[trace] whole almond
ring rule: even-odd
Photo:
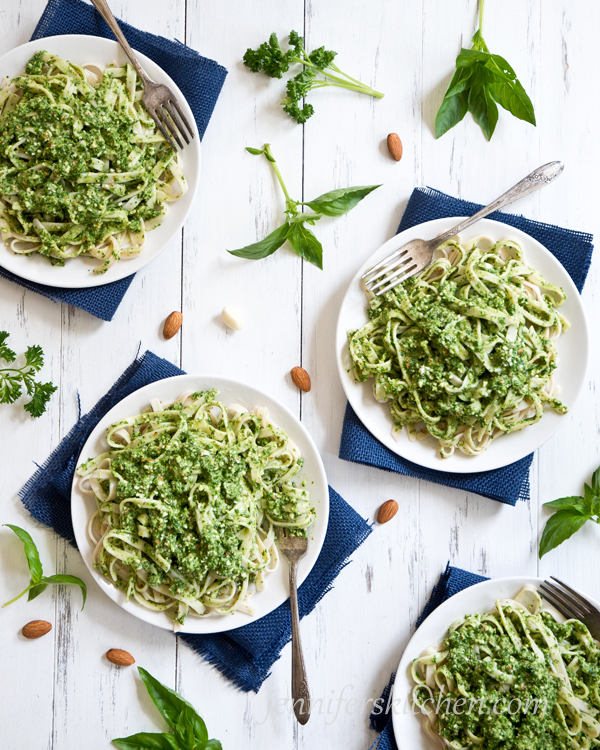
[[[307,372],[301,367],[295,366],[291,371],[291,377],[294,384],[301,390],[308,393],[311,389],[311,383],[310,378]]]
[[[107,651],[106,658],[112,663],[119,666],[130,666],[134,664],[135,660],[129,652],[119,649],[114,649],[114,648]]]
[[[399,508],[398,504],[395,500],[391,499],[383,503],[378,512],[377,521],[380,525],[386,523],[392,519],[397,513]]]
[[[387,143],[388,149],[391,155],[396,161],[400,161],[402,157],[403,153],[403,148],[402,143],[399,136],[395,133],[390,133],[387,137]]]
[[[164,325],[163,334],[165,339],[170,339],[175,336],[180,329],[182,324],[182,314],[178,311],[173,311],[167,318]]]
[[[22,629],[22,635],[29,639],[36,639],[45,635],[52,629],[52,624],[46,621],[40,620],[35,620],[26,624]]]

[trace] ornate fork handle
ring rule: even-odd
[[[300,634],[296,576],[297,562],[292,562],[289,572],[292,639],[292,696],[294,711],[297,721],[303,725],[307,723],[310,717],[310,696],[302,650]]]
[[[111,30],[123,48],[126,54],[143,82],[144,86],[152,82],[138,61],[132,49],[120,28],[110,8],[105,0],[90,0],[100,14]]]
[[[559,161],[554,161],[540,167],[535,170],[501,196],[472,216],[466,219],[458,225],[435,238],[434,242],[436,247],[491,213],[537,190],[556,179],[563,172],[564,164]]]

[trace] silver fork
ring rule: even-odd
[[[576,591],[555,577],[550,576],[559,586],[546,581],[540,586],[540,594],[564,616],[569,619],[578,619],[586,625],[593,638],[600,641],[600,611]]]
[[[292,680],[291,684],[294,713],[298,722],[303,725],[307,723],[310,717],[310,696],[301,645],[297,591],[296,576],[298,562],[306,553],[308,546],[308,538],[288,536],[282,527],[277,527],[278,541],[278,548],[290,565],[289,578],[292,636]]]
[[[365,272],[361,277],[367,290],[377,296],[382,294],[415,275],[432,263],[435,250],[446,241],[494,211],[498,210],[518,199],[527,195],[550,183],[562,173],[564,166],[562,162],[556,161],[539,167],[501,196],[472,216],[464,220],[460,224],[430,240],[415,239],[405,244]]]
[[[144,90],[142,101],[163,136],[173,149],[177,151],[174,140],[179,148],[183,148],[180,134],[187,145],[191,142],[189,137],[194,138],[194,132],[182,111],[174,94],[166,85],[154,82],[146,73],[140,64],[120,28],[113,14],[105,0],[90,0],[108,25],[122,47],[143,82]]]

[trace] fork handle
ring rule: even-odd
[[[90,0],[109,27],[115,36],[125,52],[131,63],[137,72],[145,86],[152,81],[141,66],[128,42],[118,24],[110,8],[105,0]]]
[[[450,230],[439,235],[434,239],[436,247],[491,213],[537,190],[555,180],[563,172],[564,164],[558,160],[539,167],[494,201]]]
[[[290,590],[291,622],[292,636],[292,680],[291,684],[294,713],[298,722],[302,725],[306,724],[310,717],[310,696],[302,650],[300,634],[299,615],[296,578],[297,562],[291,562],[289,578]]]

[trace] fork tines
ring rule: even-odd
[[[417,264],[412,256],[404,257],[409,251],[401,247],[382,261],[366,271],[361,278],[367,290],[376,295],[379,296],[400,283],[417,268]]]
[[[148,108],[148,112],[154,120],[159,130],[165,139],[176,152],[177,150],[174,140],[180,149],[184,147],[179,136],[182,136],[186,144],[190,144],[190,136],[194,138],[194,132],[182,111],[175,97],[161,102],[153,109]]]
[[[566,584],[551,575],[552,580],[559,584],[561,588],[547,581],[540,585],[540,591],[543,597],[559,611],[564,616],[568,618],[582,620],[597,611],[595,607],[578,593]]]

